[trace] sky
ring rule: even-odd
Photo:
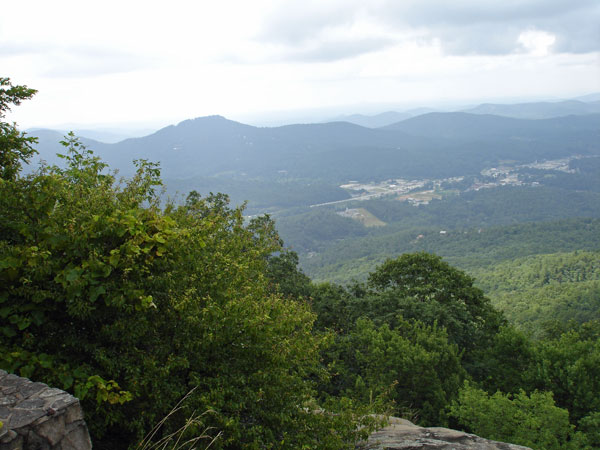
[[[222,0],[120,1],[21,0],[3,3],[0,16],[0,75],[38,90],[36,97],[13,110],[9,117],[23,127],[91,126],[157,127],[200,116],[217,114],[248,123],[315,115],[369,113],[413,107],[531,99],[561,99],[600,91],[600,0]]]

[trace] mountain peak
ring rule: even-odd
[[[207,116],[202,116],[191,119],[187,119],[180,122],[175,126],[184,126],[192,124],[209,123],[238,123],[224,117],[220,115],[211,115]]]
[[[231,120],[219,115],[211,115],[209,116],[203,116],[192,119],[188,119],[178,123],[179,124],[166,128],[177,130],[178,133],[183,132],[187,132],[220,133],[230,131],[237,129],[250,129],[255,127]]]

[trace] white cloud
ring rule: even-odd
[[[549,54],[552,46],[556,43],[556,36],[550,33],[544,31],[534,30],[528,30],[521,33],[518,38],[518,42],[522,45],[525,50],[531,54],[537,56],[545,56]]]

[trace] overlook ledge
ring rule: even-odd
[[[0,429],[0,450],[87,450],[92,448],[91,442],[79,400],[66,392],[58,389],[51,388],[45,384],[29,380],[0,370],[0,421],[2,425]]]
[[[388,426],[372,434],[365,443],[357,446],[357,450],[413,450],[417,449],[440,450],[532,450],[527,447],[485,439],[475,435],[455,430],[439,427],[422,428],[407,420],[395,417],[390,417]]]

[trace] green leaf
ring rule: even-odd
[[[1,259],[0,260],[0,269],[13,268],[19,267],[21,264],[19,260],[16,257],[8,256]]]
[[[31,322],[31,320],[27,318],[22,318],[16,323],[19,330],[20,331],[22,331],[30,326]]]
[[[81,270],[77,268],[73,268],[73,269],[68,270],[65,277],[66,281],[71,282],[72,282],[79,278],[81,274]]]
[[[112,267],[117,267],[119,263],[120,257],[120,253],[119,255],[118,250],[112,250],[109,258],[109,262]]]
[[[106,288],[102,285],[92,288],[90,294],[90,301],[93,302],[101,295],[105,294],[106,292]]]
[[[11,327],[7,326],[4,326],[0,328],[5,336],[9,337],[10,338],[14,337],[17,334],[15,330]]]
[[[50,355],[46,354],[40,354],[38,358],[40,363],[41,367],[45,368],[49,368],[52,367],[54,361],[52,357]]]

